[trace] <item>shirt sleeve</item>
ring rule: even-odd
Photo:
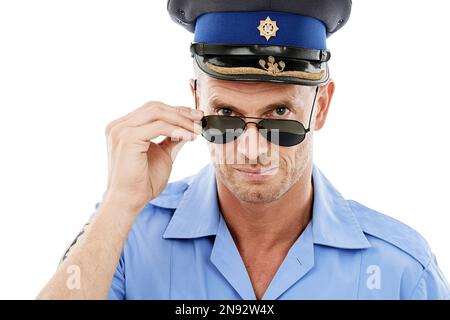
[[[125,282],[124,265],[123,252],[122,254],[117,267],[111,285],[108,295],[108,299],[111,300],[125,300]]]
[[[431,261],[428,266],[424,270],[414,290],[410,299],[417,300],[444,300],[442,299],[450,300],[450,288],[448,283],[445,277],[439,268],[434,254]]]

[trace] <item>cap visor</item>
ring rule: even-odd
[[[194,58],[200,69],[211,77],[222,80],[257,82],[268,82],[298,84],[302,85],[313,86],[326,82],[329,78],[328,65],[323,62],[313,62],[305,60],[267,56],[214,56],[208,55],[202,56],[195,54]]]

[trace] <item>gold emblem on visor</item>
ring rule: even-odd
[[[261,20],[258,29],[260,32],[260,36],[261,36],[265,37],[267,41],[272,37],[276,37],[276,34],[279,29],[276,21],[272,21],[269,16],[265,20]]]
[[[279,61],[278,63],[275,62],[275,58],[273,56],[269,56],[268,59],[268,61],[263,60],[265,59],[260,59],[259,62],[259,64],[263,69],[272,74],[278,74],[284,71],[286,65],[285,64],[283,61]]]

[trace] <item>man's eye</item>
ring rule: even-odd
[[[216,110],[219,115],[230,116],[234,113],[233,112],[231,109],[227,108],[220,108]]]
[[[277,116],[281,116],[286,115],[288,111],[289,111],[287,107],[280,106],[282,107],[278,107],[273,110],[273,115]]]

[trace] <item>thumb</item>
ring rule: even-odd
[[[171,137],[166,137],[164,140],[159,143],[159,146],[170,156],[172,163],[174,162],[176,157],[181,149],[188,141],[189,140],[178,140]]]

